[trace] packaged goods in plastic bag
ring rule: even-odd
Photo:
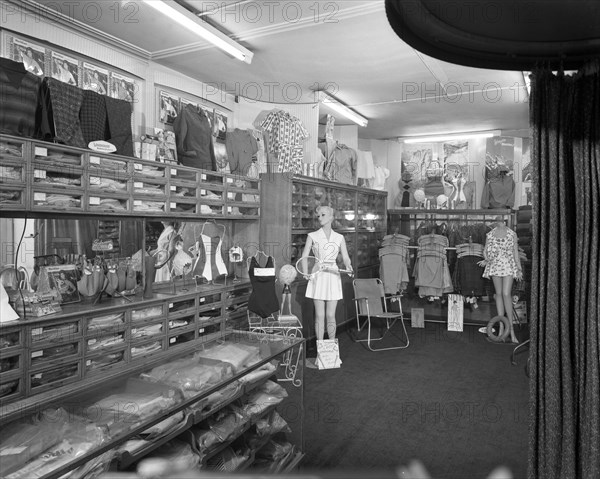
[[[0,438],[0,453],[3,476],[18,469],[44,452],[55,445],[60,441],[67,426],[67,411],[63,409],[45,410],[39,415],[33,415],[25,420],[13,422],[2,428],[2,434]]]
[[[236,373],[240,371],[244,368],[256,363],[261,360],[260,349],[256,346],[242,344],[226,343],[224,344],[215,344],[205,350],[196,352],[196,357],[208,358],[230,363]]]
[[[148,456],[145,456],[149,459],[163,459],[173,463],[175,463],[185,470],[189,470],[193,469],[198,465],[200,458],[193,450],[191,444],[180,439],[176,438],[159,447]],[[181,470],[178,466],[177,470]]]
[[[186,398],[190,398],[207,389],[232,376],[233,373],[230,365],[224,362],[194,357],[173,361],[157,367],[148,372],[141,375],[141,378],[148,381],[164,383],[176,387],[181,390]]]
[[[277,411],[273,411],[268,417],[257,420],[256,425],[256,432],[259,437],[263,437],[273,435],[280,432],[286,432],[291,433],[291,430],[287,422],[281,416]]]
[[[268,380],[259,388],[248,395],[246,403],[242,408],[242,414],[247,417],[253,418],[260,415],[270,407],[279,404],[288,394],[284,388],[275,382]]]
[[[269,362],[257,369],[245,375],[240,378],[240,382],[247,384],[251,384],[261,380],[269,376],[275,372],[276,368],[275,364]]]
[[[105,436],[102,430],[89,422],[75,418],[71,416],[68,421],[62,435],[61,440],[45,450],[17,470],[7,475],[3,473],[3,478],[8,479],[35,479],[40,478],[65,465],[71,462],[77,458],[101,446],[105,441]],[[97,465],[91,464],[92,469]]]

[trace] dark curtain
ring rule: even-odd
[[[597,60],[585,66],[575,75],[555,74],[542,68],[532,74],[530,105],[530,120],[532,141],[533,191],[533,257],[531,311],[531,348],[529,478],[552,479],[600,479],[600,335],[598,315],[600,311],[600,262],[599,258],[600,234],[600,79],[599,64]]]

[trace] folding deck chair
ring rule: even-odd
[[[366,342],[367,347],[372,351],[380,351],[396,349],[403,349],[409,347],[409,340],[403,318],[402,308],[400,300],[401,295],[385,296],[383,281],[377,278],[370,279],[355,279],[353,282],[357,324],[358,332],[354,342]],[[389,333],[402,341],[401,345],[397,346],[376,348],[372,346],[373,342],[381,340]],[[378,321],[382,323],[385,329],[382,331],[379,337],[372,338],[373,321]],[[399,312],[388,312],[387,305],[388,300],[398,302]],[[404,339],[396,334],[391,328],[398,322],[401,324],[404,332]],[[367,332],[367,337],[363,339],[359,339],[360,333],[366,328]],[[363,321],[361,325],[361,318]]]

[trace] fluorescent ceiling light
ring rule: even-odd
[[[328,94],[324,91],[319,91],[319,100],[330,108],[346,118],[352,121],[360,126],[365,127],[368,125],[368,119],[367,119],[349,108],[341,103],[336,99]]]
[[[252,60],[253,53],[218,30],[207,23],[201,20],[190,11],[171,0],[143,0],[143,2],[150,6],[194,33],[228,53],[237,59],[250,64]]]
[[[438,142],[440,141],[453,140],[469,139],[480,138],[488,138],[496,136],[500,136],[500,130],[494,130],[496,131],[481,132],[446,134],[444,135],[428,136],[405,138],[401,138],[402,142],[410,144],[415,143]]]

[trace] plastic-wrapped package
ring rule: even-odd
[[[268,417],[257,420],[256,425],[256,432],[259,437],[263,437],[273,435],[280,432],[284,432],[291,433],[291,429],[286,421],[281,416],[277,411],[273,411]]]
[[[273,363],[269,362],[257,369],[247,374],[240,378],[240,382],[247,384],[251,384],[261,380],[271,375],[276,371],[276,367]]]
[[[226,343],[224,344],[215,344],[205,350],[196,352],[195,357],[208,358],[230,363],[233,367],[236,373],[240,371],[244,368],[256,363],[261,359],[259,347],[238,343]]]
[[[110,450],[92,459],[76,469],[60,477],[60,479],[97,479],[107,471],[115,454],[115,450]]]
[[[207,461],[207,467],[209,470],[232,473],[237,471],[242,464],[248,460],[250,456],[249,451],[235,451],[230,446],[221,451]]]
[[[139,435],[147,440],[153,440],[161,437],[171,432],[178,426],[184,422],[186,417],[183,411],[181,411],[145,430]]]
[[[140,377],[147,381],[164,383],[179,388],[183,393],[186,398],[192,397],[227,378],[232,376],[231,366],[224,362],[209,360],[204,360],[195,357],[191,357],[170,362],[159,366],[146,373],[143,373]]]
[[[106,438],[102,430],[94,425],[84,420],[78,420],[72,416],[67,419],[65,416],[66,426],[62,435],[61,440],[45,450],[22,467],[8,475],[3,474],[3,479],[36,479],[44,476],[96,448],[103,444]]]
[[[145,420],[155,417],[168,410],[182,401],[181,393],[177,390],[166,385],[156,385],[143,381],[130,379],[124,385],[105,397],[97,400],[84,408],[85,417],[97,424],[107,428],[111,436],[115,436],[133,428]]]
[[[200,456],[193,450],[192,445],[180,439],[174,439],[164,444],[147,456],[138,464],[138,474],[142,477],[148,477],[147,472],[157,464],[163,464],[168,467],[167,472],[171,473],[178,471],[190,471],[196,468],[200,461]]]
[[[225,387],[221,388],[208,396],[201,401],[192,405],[190,408],[194,410],[209,412],[217,406],[229,400],[238,394],[241,388],[240,382],[234,381]]]
[[[279,404],[288,394],[284,388],[275,382],[268,380],[256,390],[250,393],[248,396],[246,404],[243,406],[241,411],[244,416],[251,418],[257,417],[267,410],[270,407]]]
[[[26,420],[13,422],[3,427],[0,439],[0,453],[3,476],[16,470],[58,443],[62,438],[63,434],[67,427],[67,411],[62,409],[44,411],[38,416],[32,416]],[[55,421],[50,421],[45,418],[59,418]]]

